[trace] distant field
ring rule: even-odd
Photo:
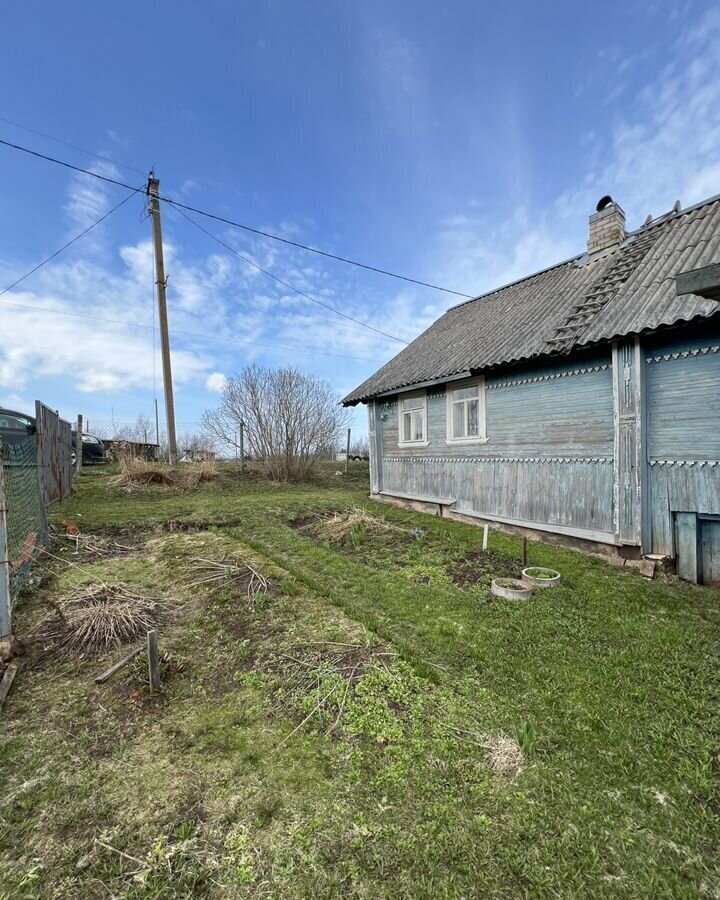
[[[521,603],[490,598],[490,577],[518,574],[520,540],[491,531],[489,553],[482,553],[480,529],[370,503],[365,463],[352,463],[349,477],[327,464],[312,485],[278,486],[226,465],[215,480],[185,494],[153,486],[128,494],[111,484],[107,469],[87,469],[74,496],[53,513],[56,523],[76,522],[99,542],[76,553],[67,538],[54,543],[42,569],[49,578],[16,612],[17,635],[26,642],[24,661],[0,720],[0,898],[458,898],[462,897],[643,898],[719,897],[720,592],[662,578],[653,581],[573,552],[531,542],[528,562],[561,571],[563,583]],[[163,690],[151,697],[143,655],[100,687],[93,678],[124,653],[121,649],[100,660],[56,661],[28,637],[33,627],[76,586],[102,581],[165,600],[172,613],[159,625]],[[271,581],[269,591],[251,596],[233,579],[231,566],[245,562]],[[212,561],[220,564],[220,578],[200,584]]]

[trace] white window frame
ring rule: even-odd
[[[427,393],[423,391],[421,392],[406,393],[398,395],[398,446],[403,447],[425,447],[429,445],[428,430]],[[412,400],[415,399],[422,399],[423,403],[421,408],[423,412],[423,438],[420,440],[403,440],[404,431],[403,424],[404,413],[402,405],[402,400]]]
[[[446,411],[447,433],[447,443],[455,445],[470,444],[483,444],[488,442],[486,418],[486,394],[484,377],[480,376],[464,382],[456,382],[446,386]],[[453,399],[455,391],[464,390],[475,386],[478,386],[478,401],[479,433],[477,436],[453,437]]]

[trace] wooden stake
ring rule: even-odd
[[[483,539],[482,548],[484,551],[487,550],[488,540],[488,531],[489,527],[486,523],[483,528]]]
[[[142,646],[135,649],[121,660],[114,664],[108,669],[100,675],[95,678],[95,683],[101,684],[108,680],[110,677],[126,665],[133,659],[141,653],[144,648]]]
[[[6,669],[0,685],[0,710],[1,710],[6,699],[18,669],[18,663],[14,662],[11,662]]]
[[[160,667],[157,631],[154,629],[147,632],[147,648],[149,677],[150,689],[151,693],[160,690],[161,685],[160,678]]]

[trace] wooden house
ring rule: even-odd
[[[654,554],[674,558],[681,576],[704,584],[720,580],[720,196],[686,209],[678,208],[628,234],[621,206],[604,196],[590,220],[586,253],[449,309],[439,320],[343,400],[345,405],[368,404],[372,498],[412,504],[438,514],[523,529],[629,559]]]

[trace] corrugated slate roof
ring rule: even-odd
[[[582,255],[449,309],[441,318],[343,400],[349,406],[395,389],[541,356],[568,352],[579,347],[720,312],[720,303],[693,295],[677,296],[674,278],[679,273],[720,261],[720,196],[632,232],[620,247],[592,258]]]

